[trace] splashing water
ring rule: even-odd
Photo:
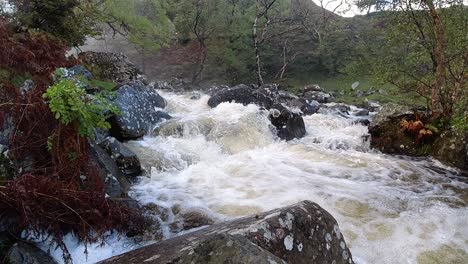
[[[159,136],[150,137],[127,144],[141,157],[142,162],[151,173],[149,177],[142,177],[140,181],[132,190],[132,196],[144,204],[154,203],[164,207],[203,208],[214,217],[221,220],[252,214],[288,205],[306,199],[319,203],[338,220],[357,263],[445,263],[461,263],[468,258],[468,209],[468,185],[462,181],[456,170],[444,167],[434,160],[389,156],[371,150],[366,140],[368,127],[353,124],[352,119],[332,114],[317,114],[304,117],[308,135],[301,139],[288,142],[276,140],[266,113],[254,105],[245,106],[233,103],[224,103],[213,109],[207,106],[208,95],[192,101],[189,94],[162,93],[169,103],[168,110],[175,118],[157,129]]]
[[[428,263],[464,263],[468,257],[468,185],[457,170],[441,165],[437,160],[392,156],[371,150],[367,141],[368,134],[367,127],[354,124],[352,116],[347,117],[331,112],[304,117],[307,133],[304,138],[287,142],[278,140],[268,119],[268,112],[254,105],[245,106],[233,103],[224,103],[213,109],[208,107],[206,95],[197,100],[190,99],[191,94],[160,93],[168,102],[167,111],[175,117],[155,129],[157,136],[149,136],[139,141],[132,141],[127,144],[139,157],[149,175],[141,177],[138,183],[132,189],[130,195],[143,204],[153,203],[168,210],[169,215],[162,226],[165,239],[176,235],[170,227],[176,217],[177,212],[195,208],[219,221],[252,214],[289,205],[304,200],[310,200],[321,205],[336,218],[357,263],[361,264]],[[83,263],[92,263],[132,249],[137,246],[124,239],[116,244],[111,241],[104,249],[91,247],[89,254],[99,256],[87,260],[83,259],[79,246],[72,255]]]

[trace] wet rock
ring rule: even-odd
[[[319,91],[310,91],[306,92],[301,96],[307,100],[312,101],[312,100],[316,101],[320,103],[327,103],[331,102],[332,98],[332,97],[330,94]]]
[[[361,109],[354,113],[355,116],[368,116],[370,112],[368,111],[370,110],[365,109]]]
[[[277,94],[277,102],[282,103],[287,103],[293,100],[299,99],[300,98],[292,93],[286,91],[280,90],[279,90]]]
[[[446,164],[460,168],[468,171],[468,134],[463,134],[458,132],[452,131],[445,131],[438,138],[434,143],[433,150],[433,156],[434,156],[441,161]]]
[[[274,101],[270,94],[269,94],[263,89],[255,89],[251,86],[242,84],[234,87],[223,89],[219,91],[212,95],[208,101],[208,105],[211,107],[215,107],[221,103],[226,102],[233,102],[240,103],[245,105],[252,104],[256,104],[263,107],[268,108],[272,105]]]
[[[379,112],[374,118],[369,127],[371,130],[380,126],[387,122],[392,121],[394,121],[403,117],[412,117],[414,116],[414,112],[410,107],[406,106],[399,105],[392,103],[388,103],[384,105],[383,105],[380,110]]]
[[[200,210],[193,210],[195,211],[184,212],[181,216],[183,220],[183,229],[186,230],[203,226],[210,225],[214,224],[214,220],[209,216],[207,214]]]
[[[349,116],[349,111],[351,110],[350,106],[345,104],[333,104],[331,105],[321,105],[321,107],[318,112],[324,114],[338,114],[344,116],[342,117],[347,117],[348,114]]]
[[[302,98],[297,98],[299,99],[294,99],[287,101],[286,105],[290,108],[294,109],[294,108],[298,109],[305,115],[311,115],[316,113],[320,108],[320,104],[316,101],[312,101],[310,104],[306,99]]]
[[[310,84],[303,87],[303,94],[308,93],[306,92],[313,91],[324,92],[324,90],[317,84]]]
[[[12,247],[7,254],[6,259],[6,263],[13,264],[56,264],[55,260],[54,260],[44,252],[33,245],[22,242],[19,242],[12,246]]]
[[[161,97],[155,90],[145,86],[142,82],[136,81],[124,85],[117,90],[117,97],[114,101],[115,105],[119,108],[121,114],[111,118],[111,135],[120,140],[136,139],[143,136],[148,133],[152,125],[154,125],[165,119],[171,119],[170,115],[162,111],[161,111],[167,104],[164,98]]]
[[[285,140],[291,140],[295,138],[302,138],[306,133],[305,124],[303,118],[298,114],[292,112],[285,107],[280,104],[276,104],[271,107],[269,117],[271,122],[276,128],[278,137]]]
[[[357,124],[359,124],[364,126],[368,126],[371,122],[370,120],[364,118],[360,118],[356,120],[352,123]]]
[[[134,153],[124,145],[116,139],[112,137],[108,137],[98,144],[105,149],[110,156],[116,163],[120,170],[128,177],[133,177],[141,175],[142,171],[141,165],[139,159],[135,153]]]
[[[126,264],[139,263],[300,263],[314,264],[333,263],[339,264],[354,263],[352,257],[336,221],[331,215],[318,205],[309,201],[305,201],[294,205],[253,216],[241,218],[228,222],[215,225],[135,250],[107,260],[100,263]],[[233,261],[240,257],[239,262]]]
[[[84,64],[85,67],[90,70],[97,79],[104,80],[109,80],[120,84],[124,84],[128,82],[138,80],[147,83],[146,77],[142,73],[134,64],[129,61],[126,55],[113,53],[99,52],[88,51],[79,54],[78,57]]]
[[[82,76],[89,80],[93,79],[93,77],[92,73],[83,66],[81,65],[76,65],[71,68],[67,69],[69,74],[73,76]]]
[[[103,148],[96,144],[90,143],[91,160],[96,166],[99,170],[99,174],[105,183],[106,193],[110,198],[121,197],[126,196],[128,190],[130,186],[130,182],[124,175],[119,168],[116,163]]]
[[[370,111],[370,112],[374,112],[378,111],[381,107],[381,105],[379,103],[367,100],[366,98],[364,102],[362,105],[359,106],[361,107]]]
[[[415,121],[416,117],[415,113],[411,108],[391,103],[382,106],[381,110],[377,114],[369,125],[369,133],[371,137],[370,143],[372,147],[377,149],[385,153],[415,156],[428,156],[432,151],[430,144],[419,144],[416,139],[416,136],[408,133],[403,130],[401,126],[402,121],[408,122]],[[419,113],[418,116],[424,119],[424,113]],[[425,119],[421,121],[425,124]]]

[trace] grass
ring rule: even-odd
[[[390,84],[379,85],[371,80],[367,77],[351,77],[342,75],[331,77],[319,74],[311,74],[292,77],[284,81],[282,84],[286,89],[294,93],[299,93],[304,86],[308,84],[317,84],[327,92],[333,92],[336,98],[336,102],[359,105],[363,103],[366,99],[370,101],[374,101],[382,103],[387,103],[391,102],[406,105],[421,107],[427,106],[425,99],[414,93],[403,93],[396,87]],[[357,98],[356,93],[359,90],[364,92],[364,96]],[[355,82],[359,82],[359,86],[354,90],[352,88],[352,84]],[[371,89],[376,92],[367,96],[367,92]],[[383,93],[378,92],[382,89]]]

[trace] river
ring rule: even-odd
[[[468,176],[433,159],[419,159],[386,155],[371,149],[367,140],[368,132],[365,126],[353,124],[353,117],[347,118],[334,113],[316,114],[304,117],[307,133],[304,138],[287,142],[278,140],[272,131],[267,112],[254,105],[245,106],[233,103],[224,103],[213,109],[207,105],[208,95],[203,95],[197,99],[191,99],[192,94],[160,93],[168,102],[167,111],[175,118],[158,128],[159,136],[150,136],[127,144],[140,158],[148,173],[132,188],[131,196],[143,204],[154,203],[165,208],[177,208],[184,210],[195,208],[202,211],[217,221],[248,215],[288,205],[304,200],[310,200],[322,206],[336,218],[357,264],[432,263],[461,263],[468,258]],[[121,250],[90,249],[90,255],[100,251],[101,259],[121,252]],[[171,215],[163,224],[165,238],[173,236],[170,226],[175,216]],[[116,244],[108,243],[108,247],[120,247]],[[125,245],[126,250],[134,247]]]

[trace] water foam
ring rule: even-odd
[[[435,250],[446,245],[467,252],[468,231],[466,223],[468,212],[466,208],[468,185],[456,179],[456,172],[442,168],[435,161],[389,156],[370,150],[366,126],[354,124],[353,119],[331,114],[316,114],[304,118],[307,129],[307,137],[289,142],[280,141],[275,138],[264,112],[254,105],[244,106],[233,103],[225,103],[212,110],[206,104],[207,96],[193,102],[188,95],[176,95],[168,93],[163,95],[169,100],[169,109],[178,117],[184,131],[192,132],[175,135],[163,135],[133,142],[128,145],[144,157],[150,156],[154,159],[144,161],[147,167],[152,169],[149,177],[142,177],[139,183],[132,190],[132,195],[142,203],[154,203],[169,208],[175,205],[186,207],[201,207],[221,219],[228,219],[288,205],[306,199],[319,203],[337,219],[358,263],[417,263],[418,255],[426,251]],[[210,129],[189,129],[193,125]],[[160,163],[167,164],[162,169]]]
[[[171,208],[203,210],[212,217],[219,221],[256,213],[292,204],[304,200],[311,200],[321,205],[336,218],[357,263],[363,264],[382,263],[437,263],[440,259],[452,261],[464,258],[468,251],[468,209],[468,185],[457,178],[457,170],[441,166],[437,161],[385,155],[371,150],[366,139],[368,135],[366,127],[354,123],[352,117],[332,114],[316,114],[304,118],[308,134],[303,139],[286,142],[277,139],[267,118],[268,113],[254,105],[245,106],[233,103],[224,103],[213,109],[207,106],[208,95],[192,101],[189,94],[161,93],[168,101],[168,110],[175,119],[156,127],[156,136],[147,136],[143,140],[130,142],[126,144],[138,154],[149,175],[140,178],[139,183],[132,188],[131,195],[143,204],[153,203],[172,212]],[[175,235],[169,227],[175,216],[171,215],[163,225],[164,236],[168,238]],[[121,241],[111,245],[122,249],[115,252],[104,250],[108,256],[126,250],[130,247]]]

